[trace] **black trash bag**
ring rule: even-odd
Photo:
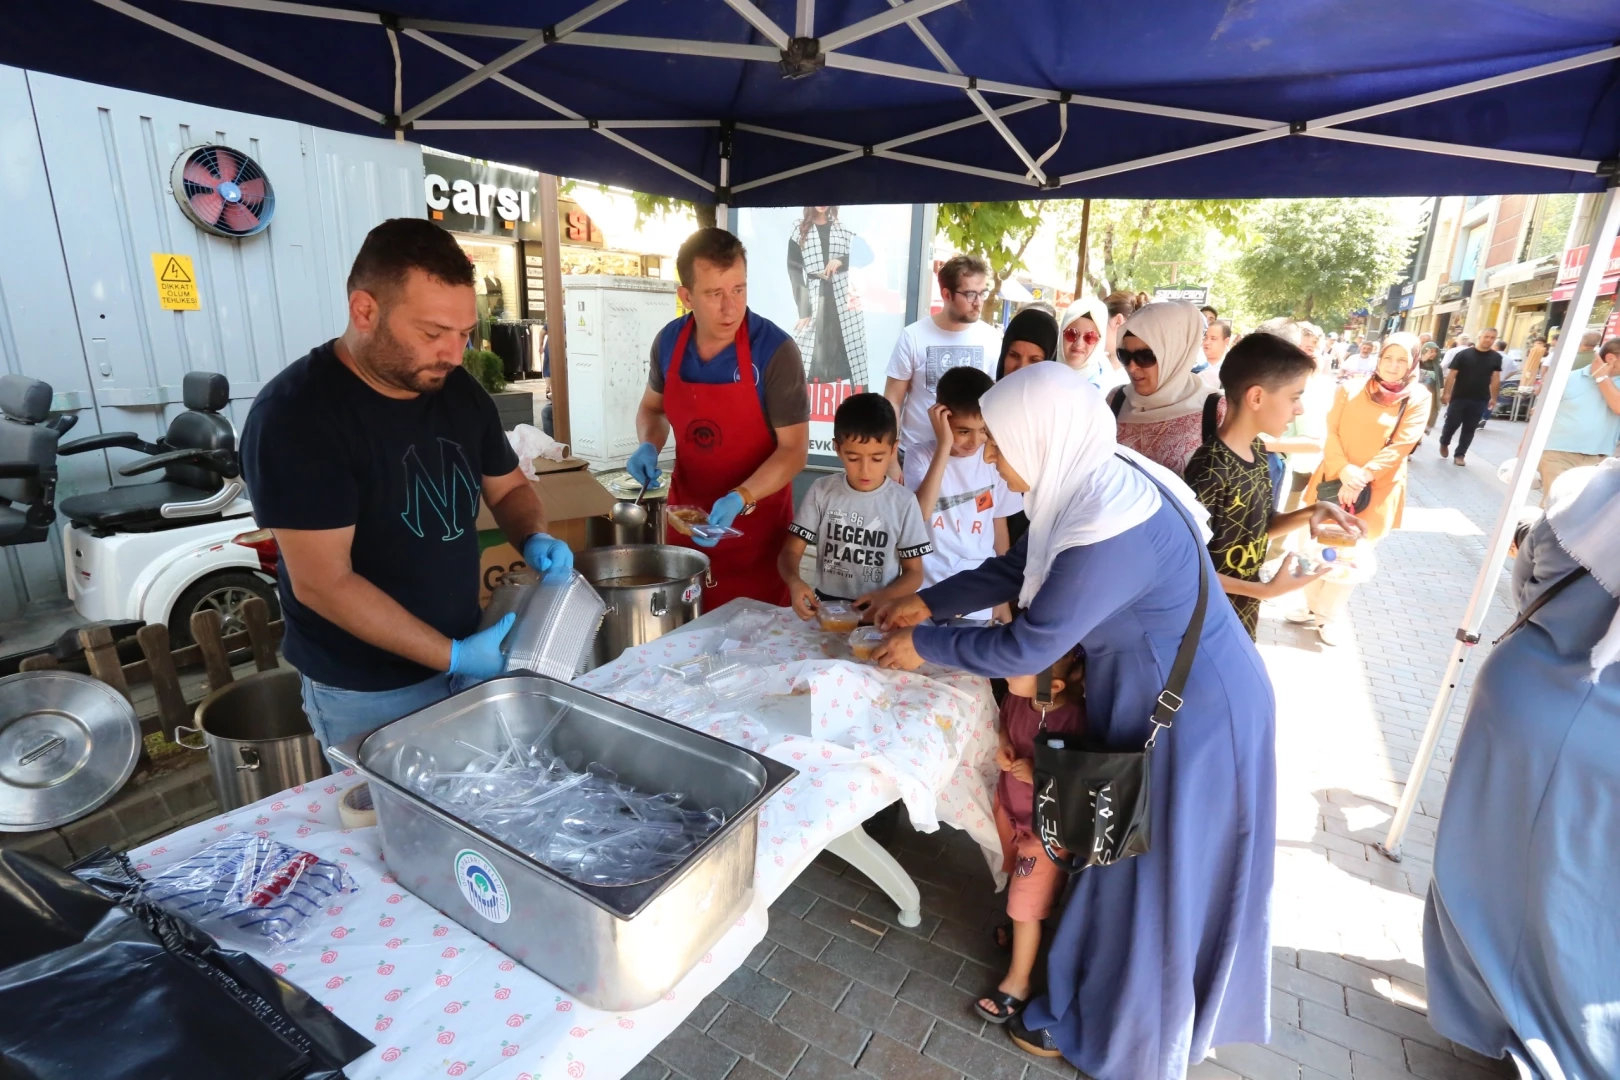
[[[99,1080],[212,1080],[340,1080],[343,1066],[371,1049],[373,1045],[305,994],[244,953],[219,949],[207,935],[158,907],[141,902],[130,884],[139,880],[119,856],[97,854],[84,869],[103,888],[126,899],[122,906],[73,876],[27,856],[0,851],[0,902],[25,915],[0,921],[0,949],[17,956],[45,924],[52,928],[55,942],[83,923],[99,902],[103,913],[76,941],[0,969],[0,1077],[38,1080],[95,1077]]]

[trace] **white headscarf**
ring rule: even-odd
[[[1068,548],[1097,543],[1122,533],[1153,516],[1161,504],[1159,488],[1122,458],[1132,459],[1183,502],[1208,541],[1207,512],[1179,476],[1116,443],[1112,414],[1100,392],[1078,373],[1062,364],[1034,364],[1010,374],[981,397],[981,413],[1001,456],[1031,486],[1023,501],[1029,523],[1024,581],[1019,603],[1027,608],[1045,580],[1057,555]]]
[[[1546,519],[1560,546],[1589,571],[1608,593],[1620,599],[1620,459],[1610,457],[1598,465],[1569,471],[1559,478],[1550,492]],[[1594,681],[1601,676],[1603,669],[1620,658],[1620,610],[1590,656]]]
[[[1156,390],[1146,397],[1139,395],[1131,384],[1125,385],[1126,403],[1118,417],[1119,423],[1159,423],[1200,411],[1212,389],[1192,369],[1203,357],[1201,348],[1205,329],[1203,314],[1188,302],[1156,302],[1139,309],[1121,326],[1120,337],[1131,334],[1147,344],[1156,356],[1160,382]]]
[[[1094,324],[1100,338],[1087,360],[1088,369],[1098,375],[1111,371],[1113,366],[1108,361],[1107,338],[1109,317],[1106,306],[1101,299],[1093,295],[1086,295],[1078,298],[1063,311],[1060,321],[1060,331],[1067,330],[1070,325],[1080,318],[1089,318]],[[1060,333],[1059,356],[1053,358],[1066,362],[1064,354],[1065,346]]]

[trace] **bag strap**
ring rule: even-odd
[[[1589,573],[1588,567],[1579,566],[1550,586],[1519,614],[1518,618],[1491,644],[1497,645],[1523,626],[1546,604],[1555,598],[1568,587]]]
[[[1207,395],[1203,408],[1201,426],[1201,441],[1206,444],[1216,438],[1218,431],[1217,411],[1223,395],[1219,391]]]
[[[1166,500],[1176,509],[1193,536],[1199,556],[1199,590],[1192,616],[1168,675],[1164,689],[1158,697],[1151,719],[1154,726],[1145,746],[1152,749],[1160,731],[1171,727],[1175,716],[1183,704],[1182,694],[1200,643],[1206,614],[1209,588],[1209,569],[1206,549],[1195,523],[1181,501],[1135,461],[1122,458],[1151,481]]]
[[[1386,448],[1392,444],[1395,437],[1399,430],[1404,415],[1407,410],[1409,402],[1409,397],[1401,399],[1399,409],[1389,435],[1383,445]]]

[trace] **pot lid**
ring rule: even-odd
[[[107,684],[85,675],[69,672],[33,671],[0,678],[0,831],[32,831],[66,824],[98,808],[120,789],[133,771],[141,746],[139,721],[130,702]]]
[[[626,468],[597,474],[598,482],[618,499],[634,499],[642,488],[641,483],[632,476]],[[671,470],[662,468],[659,480],[648,490],[644,501],[667,497]]]

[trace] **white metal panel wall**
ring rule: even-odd
[[[87,371],[25,74],[19,69],[0,66],[0,229],[0,364],[5,372],[50,382],[58,410],[80,410],[80,421],[70,438],[97,431]],[[62,544],[55,529],[47,542],[0,548],[0,618],[18,617],[29,602],[63,594]],[[94,489],[110,482],[105,461],[100,454],[66,459],[62,463],[62,490]]]
[[[355,136],[0,66],[0,305],[0,356],[7,368],[52,383],[59,408],[83,410],[71,437],[127,429],[155,439],[181,409],[181,376],[191,370],[223,372],[232,384],[231,420],[240,428],[257,389],[288,363],[341,331],[346,320],[343,282],[366,231],[387,217],[423,215],[421,150],[415,144]],[[225,143],[254,157],[268,174],[278,202],[272,225],[258,236],[237,240],[213,237],[189,223],[170,194],[170,167],[183,148],[209,142]],[[0,619],[16,613],[25,602],[62,593],[60,545],[40,544],[0,555]],[[197,274],[202,310],[179,312],[160,309],[151,264],[154,251],[190,255]],[[67,458],[59,498],[129,480],[110,475],[103,453]],[[111,450],[114,467],[136,456]]]
[[[676,315],[675,283],[658,279],[602,275],[565,275],[562,279],[567,331],[571,452],[598,467],[619,466],[639,443],[633,419],[646,386],[650,351],[657,334]]]

